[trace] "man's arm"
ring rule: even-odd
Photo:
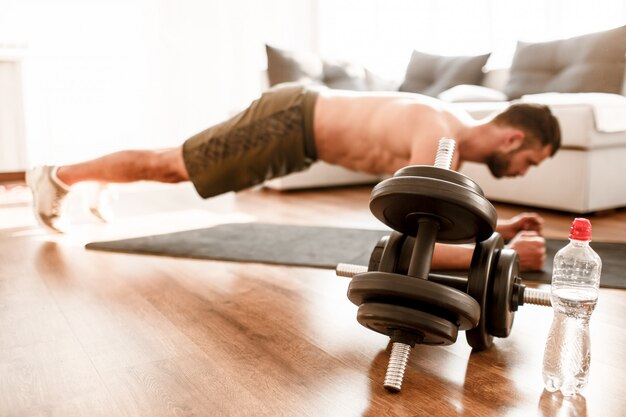
[[[546,254],[545,243],[545,239],[533,231],[522,231],[515,236],[505,247],[515,250],[518,253],[520,261],[520,271],[536,271],[542,269],[545,261]],[[436,243],[431,266],[432,270],[469,270],[474,249],[474,245],[456,245]]]
[[[541,234],[543,223],[543,218],[536,213],[530,212],[524,212],[510,219],[498,220],[496,231],[501,234],[505,240],[510,240],[514,238],[519,231],[535,231],[539,234]]]
[[[432,270],[469,270],[474,249],[474,245],[454,245],[450,244],[436,243],[433,255],[431,267]]]
[[[520,271],[536,271],[542,269],[546,258],[546,252],[545,239],[535,231],[522,231],[513,237],[513,238],[505,247],[515,250],[518,253],[520,261]]]

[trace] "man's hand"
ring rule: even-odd
[[[521,231],[535,231],[540,235],[542,230],[543,220],[537,213],[528,212],[526,213],[522,213],[510,219],[497,221],[496,231],[501,234],[505,240],[511,240]]]
[[[521,231],[504,247],[513,249],[518,253],[520,261],[520,271],[531,271],[542,270],[546,255],[545,239],[535,231]]]

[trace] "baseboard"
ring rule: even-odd
[[[19,171],[17,172],[0,172],[0,183],[25,182],[25,172],[23,171]]]

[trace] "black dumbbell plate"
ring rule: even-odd
[[[517,252],[511,249],[501,249],[499,254],[492,287],[492,301],[490,307],[489,319],[487,325],[489,331],[493,336],[503,338],[509,336],[513,323],[515,311],[512,305],[512,300],[515,280],[519,274],[519,258]]]
[[[348,297],[354,304],[359,306],[363,304],[372,302],[399,305],[429,313],[443,318],[456,324],[462,330],[473,328],[478,324],[480,317],[480,307],[474,299],[465,293],[453,288],[434,282],[417,278],[413,278],[402,275],[382,272],[367,272],[354,276],[348,288]]]
[[[470,330],[466,331],[466,338],[469,345],[475,350],[479,351],[487,349],[492,345],[493,337],[488,330],[488,317],[492,300],[492,276],[495,272],[498,253],[504,244],[502,237],[495,232],[490,238],[476,245],[472,259],[468,278],[467,293],[479,303],[480,307],[480,320],[477,326]]]
[[[453,323],[443,318],[421,311],[402,306],[379,303],[367,303],[360,306],[357,313],[357,321],[363,326],[382,334],[392,337],[398,331],[418,336],[421,344],[432,345],[450,345],[456,341],[458,330],[457,326]]]
[[[492,204],[482,195],[470,188],[438,178],[426,177],[401,176],[390,178],[381,182],[372,190],[370,202],[370,210],[381,221],[393,229],[410,236],[416,236],[419,217],[429,217],[435,219],[439,224],[440,228],[437,237],[437,241],[448,243],[465,243],[484,240],[492,234],[495,228],[497,218],[497,214]]]

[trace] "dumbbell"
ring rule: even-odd
[[[477,326],[466,331],[466,340],[475,352],[486,349],[492,345],[494,337],[504,338],[509,336],[512,326],[515,313],[522,304],[550,305],[549,292],[525,287],[519,274],[519,257],[515,251],[504,247],[504,241],[498,233],[494,233],[490,238],[476,245],[467,277],[432,273],[429,274],[429,280],[468,293],[480,304],[480,320]],[[382,237],[372,251],[368,266],[345,264],[337,265],[336,272],[338,276],[351,277],[369,271],[378,271],[382,264],[383,269],[391,268],[395,273],[406,274],[407,266],[407,255],[411,250],[414,239],[393,231],[389,236]],[[370,287],[368,281],[357,279],[350,286],[351,293],[377,291],[376,287]]]
[[[391,391],[399,391],[411,347],[418,343],[433,345],[448,345],[455,342],[459,330],[470,330],[479,326],[487,308],[487,284],[483,282],[482,287],[475,289],[471,277],[467,279],[466,289],[472,287],[472,291],[464,291],[436,281],[430,273],[430,269],[435,242],[454,243],[484,242],[493,234],[497,218],[495,209],[485,197],[480,187],[471,179],[450,169],[455,141],[444,137],[439,144],[435,166],[410,166],[397,171],[394,176],[374,186],[370,200],[370,209],[377,218],[397,232],[391,235],[381,250],[380,263],[376,269],[353,276],[348,292],[348,298],[358,306],[357,320],[364,326],[391,337],[392,350],[384,386]],[[415,240],[410,246],[406,271],[397,270],[398,259],[408,235]],[[506,267],[513,268],[518,258],[510,255]],[[485,328],[479,335],[484,336],[483,344],[488,344],[490,336]],[[490,267],[493,263],[488,259],[482,262]],[[480,255],[494,254],[493,250]]]

